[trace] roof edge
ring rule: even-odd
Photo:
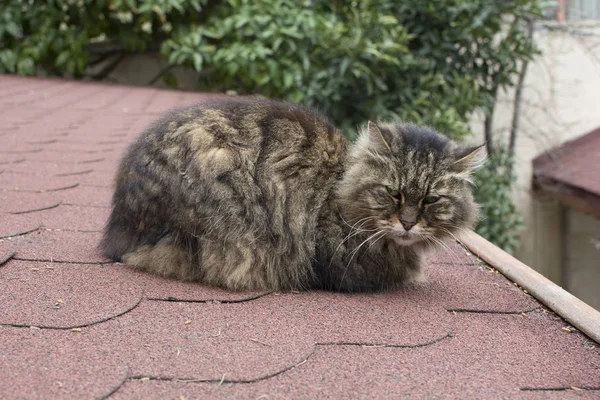
[[[458,240],[472,252],[525,289],[538,300],[548,307],[596,342],[600,344],[600,312],[593,308],[515,258],[472,231],[468,231],[461,234]]]
[[[542,192],[548,196],[560,202],[564,205],[584,213],[589,214],[600,219],[600,195],[580,187],[570,185],[570,184],[541,175],[534,175],[533,184],[534,192]]]
[[[532,161],[532,165],[534,169],[542,168],[549,162],[553,162],[558,157],[560,157],[560,153],[566,151],[571,151],[574,147],[581,146],[586,146],[590,142],[597,140],[597,136],[600,136],[600,126],[594,129],[562,143],[543,152],[537,156]]]

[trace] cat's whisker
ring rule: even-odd
[[[359,228],[363,226],[364,224],[370,220],[375,220],[375,217],[371,216],[369,216],[362,218],[357,221],[352,225],[347,221],[343,218],[342,214],[341,214],[338,209],[338,213],[341,219],[344,223],[345,224],[352,229],[356,229],[356,225],[360,224]]]
[[[369,249],[382,238],[386,236],[387,232],[382,230],[381,233],[383,234],[377,238],[372,242],[371,243],[368,248]]]
[[[362,229],[358,230],[355,228],[351,227],[350,233],[339,243],[334,252],[332,255],[328,268],[330,268],[332,263],[335,258],[335,256],[343,244],[352,238],[363,232],[371,232],[379,229],[367,229],[369,230]],[[368,220],[359,225],[361,226],[365,223],[369,221]],[[374,217],[368,217],[367,218],[372,219]]]
[[[426,238],[430,240],[430,241],[438,246],[443,249],[455,255],[454,250],[449,247],[447,243],[443,242],[444,241],[434,236],[430,236]]]
[[[425,232],[427,233],[422,233],[421,232],[420,237],[426,240],[434,241],[444,248],[447,249],[449,249],[448,245],[442,240],[441,239],[430,232]]]
[[[374,237],[382,232],[382,230],[379,230],[379,231],[372,235],[371,235],[366,239],[362,242],[351,252],[349,261],[347,263],[341,278],[340,281],[340,287],[347,272],[348,268],[356,255],[362,246]]]
[[[444,227],[440,227],[441,230],[445,232],[450,236],[457,242],[460,243],[460,241],[458,238],[453,232],[448,229]],[[460,227],[457,226],[453,226],[452,229],[460,231],[467,233],[468,231],[467,229]]]
[[[467,233],[469,232],[469,229],[462,227],[454,225],[450,225],[452,226],[448,226],[448,228],[441,226],[440,228],[451,236],[458,242],[460,242],[460,241],[454,234],[450,229]]]
[[[372,232],[378,230],[378,228],[372,229],[364,229],[361,227],[369,221],[374,219],[374,217],[367,217],[360,220],[352,226],[348,225],[351,228],[349,233],[340,243],[336,249],[336,252],[342,244],[351,238],[361,233],[366,232]],[[364,221],[357,227],[355,227],[359,222]]]
[[[432,246],[438,246],[438,244],[433,241],[429,235],[419,234],[419,237],[424,240],[427,244],[427,245]]]
[[[352,259],[357,253],[364,244],[380,233],[385,232],[381,230],[380,230],[374,234],[371,235],[357,246],[357,247],[351,252],[350,257],[350,262]]]
[[[451,248],[448,244],[444,243],[445,248],[448,252],[454,259],[454,260],[458,260],[460,255],[456,254],[455,250]],[[440,229],[441,229],[447,233],[456,240],[457,240],[456,236],[450,231],[444,227],[440,227]],[[432,238],[433,238],[440,243],[443,243],[442,239],[438,238],[439,237],[432,236]]]
[[[373,232],[379,229],[377,228],[373,229],[355,229],[354,231],[350,231],[350,233],[344,238],[340,244],[342,244],[346,241],[355,236],[361,233],[368,232]]]
[[[425,241],[427,245],[431,247],[436,248],[439,246],[439,243],[434,242],[431,238],[432,237],[429,237],[421,235],[422,239]]]
[[[355,228],[353,228],[354,231],[359,233],[364,232],[371,232],[377,230],[378,228],[369,229],[361,228],[368,222],[370,221],[365,221],[359,226]]]
[[[440,248],[446,252],[453,260],[457,260],[458,256],[454,250],[448,246],[449,245],[439,238],[434,236],[425,236],[424,239],[435,248]]]
[[[374,217],[365,217],[367,218],[363,218],[355,223],[355,224],[351,226],[344,221],[350,228],[350,231],[348,235],[343,239],[341,243],[343,243],[351,237],[363,232],[371,232],[377,230],[377,228],[373,229],[363,229],[362,226],[364,226],[369,221],[374,219]],[[360,223],[360,224],[357,228],[356,225]]]

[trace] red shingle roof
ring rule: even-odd
[[[600,197],[600,128],[593,131],[574,140],[567,142],[553,150],[537,157],[533,160],[534,174],[538,180],[556,182],[574,188],[583,190]]]
[[[433,256],[425,268],[430,280],[419,288],[392,293],[351,295],[325,292],[281,293],[232,293],[196,284],[179,282],[139,273],[104,259],[95,251],[110,203],[112,177],[123,148],[153,119],[165,110],[205,99],[206,95],[133,87],[0,76],[0,398],[188,398],[436,398],[563,398],[569,394],[585,398],[598,398],[600,387],[600,356],[594,343],[579,333],[569,333],[566,323],[457,243],[451,243],[448,251]]]

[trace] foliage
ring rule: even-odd
[[[537,0],[353,0],[64,0],[38,1],[26,0],[4,0],[0,15],[0,71],[30,75],[40,73],[99,79],[105,78],[124,55],[135,52],[159,52],[171,65],[194,69],[198,74],[198,89],[215,91],[234,90],[241,94],[254,93],[286,99],[321,109],[351,137],[368,119],[401,120],[430,125],[458,140],[469,133],[468,120],[474,110],[492,111],[498,89],[513,85],[521,62],[534,56],[535,50],[526,36],[523,21],[539,13]],[[162,76],[164,83],[177,87],[176,75],[167,67]],[[503,224],[497,230],[488,230],[487,237],[499,244],[503,239]],[[103,66],[101,71],[92,75],[89,69],[94,66]],[[479,197],[491,206],[495,199]]]
[[[455,137],[468,133],[467,121],[470,112],[489,103],[494,87],[512,84],[518,61],[531,57],[532,52],[523,39],[523,31],[517,23],[503,31],[503,21],[508,17],[518,21],[538,11],[535,0],[509,0],[501,2],[454,0],[363,0],[359,1],[235,0],[209,2],[205,0],[56,0],[44,2],[9,0],[0,13],[0,71],[32,75],[42,70],[49,74],[83,76],[88,68],[118,53],[160,50],[172,65],[191,67],[199,72],[200,88],[204,90],[232,89],[242,93],[260,93],[266,96],[285,98],[322,109],[349,133],[368,119],[400,119],[429,124]],[[167,81],[176,84],[175,76],[167,75]]]
[[[518,232],[523,225],[521,216],[517,211],[513,200],[511,191],[516,179],[512,171],[513,158],[508,153],[506,147],[500,147],[496,153],[489,158],[484,166],[476,171],[474,178],[476,187],[475,198],[481,207],[481,220],[475,231],[480,235],[491,240],[498,246],[511,254],[518,248],[519,240]]]
[[[175,27],[188,25],[197,21],[198,14],[207,0],[53,0],[45,1],[23,0],[4,0],[0,11],[0,72],[18,73],[22,75],[34,75],[41,70],[52,75],[63,75],[67,73],[80,78],[89,66],[104,60],[106,56],[110,56],[121,52],[142,52],[150,49],[169,35]]]

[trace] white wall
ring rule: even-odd
[[[516,145],[516,168],[518,179],[515,195],[518,206],[524,217],[525,227],[521,234],[521,246],[516,256],[526,264],[542,271],[546,260],[539,257],[540,251],[536,247],[533,216],[534,212],[531,193],[532,161],[539,154],[564,142],[582,135],[600,126],[600,23],[590,23],[566,24],[544,22],[549,28],[537,25],[535,39],[543,54],[530,64],[525,83],[520,133]],[[512,102],[513,92],[504,94],[499,103],[494,118],[494,129],[501,133],[507,133],[512,119]],[[479,115],[473,119],[472,127],[479,137],[483,139],[483,118]]]

